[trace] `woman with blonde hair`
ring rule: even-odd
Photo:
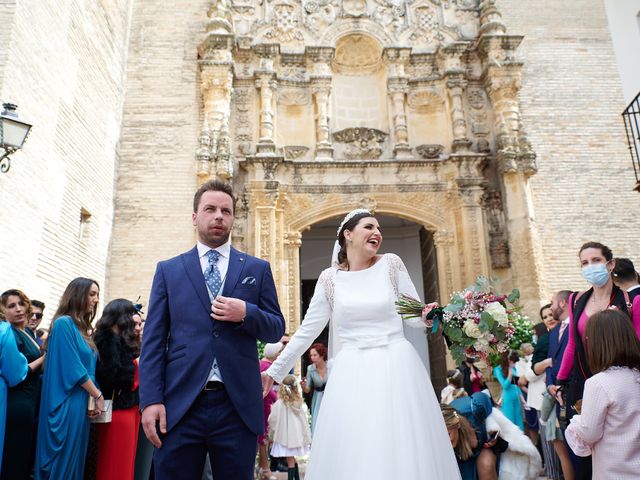
[[[296,377],[288,374],[283,380],[278,391],[278,399],[273,406],[268,420],[270,433],[273,437],[273,445],[270,454],[275,457],[287,457],[288,480],[300,480],[298,468],[295,457],[304,455],[308,453],[311,440],[311,434],[307,418],[307,409]]]
[[[36,480],[60,479],[71,480],[82,480],[89,439],[89,418],[99,415],[104,409],[104,397],[95,384],[95,377],[97,354],[94,343],[90,335],[92,321],[95,317],[99,300],[99,286],[95,280],[79,277],[70,282],[63,294],[53,320],[45,347],[47,354],[44,372],[38,426],[35,474]]]
[[[454,451],[463,480],[475,480],[477,476],[476,457],[479,452],[478,448],[478,440],[475,431],[467,419],[454,408],[448,405],[441,404],[440,408],[449,434],[450,441]]]

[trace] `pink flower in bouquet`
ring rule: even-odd
[[[426,319],[426,317],[434,308],[438,308],[439,304],[436,302],[431,302],[433,303],[426,304],[422,312],[422,319],[426,326],[430,328],[433,327],[433,319],[429,320]]]
[[[464,295],[464,299],[468,301],[469,300],[473,297],[473,292],[471,290],[467,290]]]

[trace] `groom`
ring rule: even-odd
[[[258,435],[264,433],[263,405],[256,341],[277,342],[283,334],[285,323],[279,307],[272,272],[267,262],[235,250],[229,240],[234,218],[235,199],[230,185],[217,181],[209,181],[200,187],[194,197],[193,225],[197,228],[198,243],[193,249],[174,258],[158,263],[152,286],[140,361],[140,403],[144,433],[155,447],[154,463],[155,479],[201,479],[205,456],[209,452],[214,479],[252,480]]]

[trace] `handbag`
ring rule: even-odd
[[[115,391],[113,391],[112,396],[110,400],[104,400],[104,410],[100,414],[95,417],[90,418],[90,423],[111,423],[112,419],[113,406],[113,402]],[[90,397],[89,401],[91,405],[91,400],[94,400],[94,410],[95,408],[95,399],[92,397]]]

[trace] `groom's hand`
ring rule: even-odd
[[[211,317],[216,320],[231,322],[241,322],[245,319],[246,313],[246,305],[244,301],[236,298],[219,296],[212,303],[211,312],[212,310]]]
[[[163,404],[152,404],[143,409],[141,421],[145,435],[148,439],[156,448],[160,448],[162,444],[157,432],[156,423],[159,423],[160,432],[163,434],[167,434],[166,425],[166,411]]]

